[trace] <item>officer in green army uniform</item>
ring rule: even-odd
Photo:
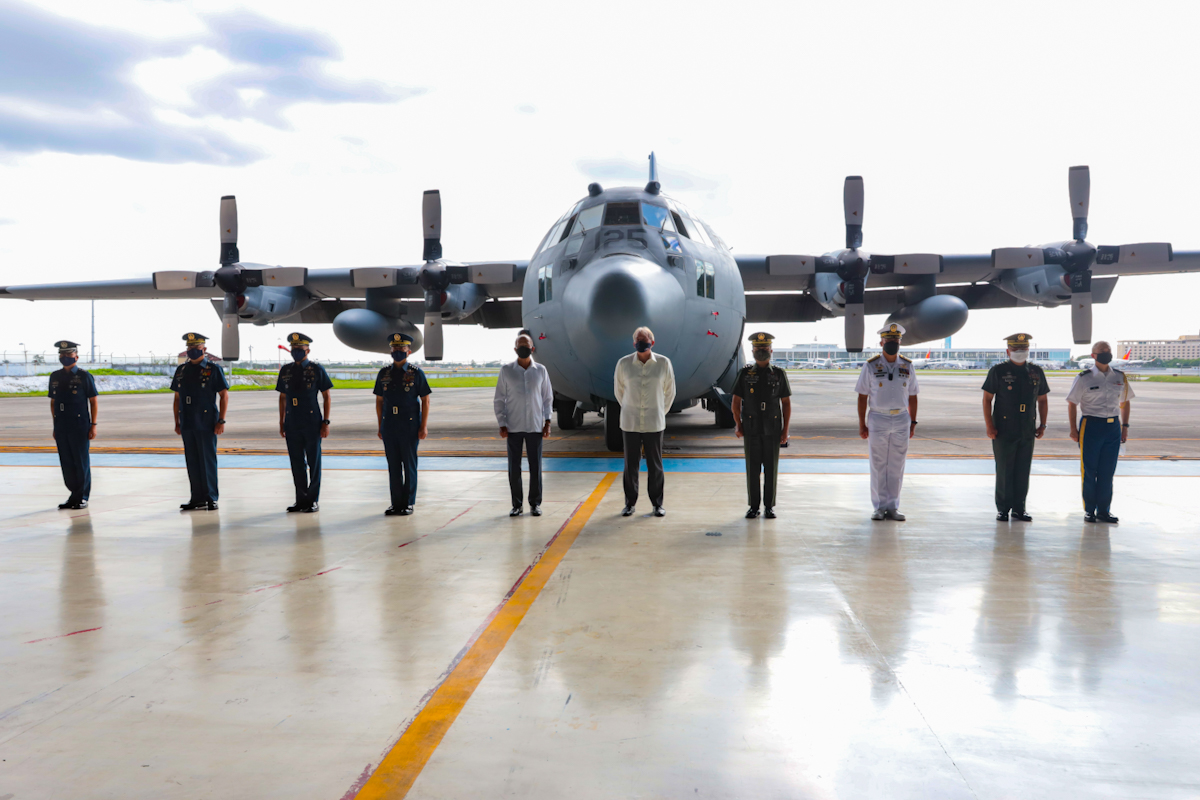
[[[983,413],[988,437],[992,439],[996,473],[995,496],[998,521],[1008,521],[1010,517],[1027,522],[1033,520],[1025,509],[1035,440],[1044,435],[1048,413],[1048,384],[1042,367],[1027,362],[1031,338],[1027,333],[1017,333],[1006,338],[1008,360],[991,367],[983,386]],[[1035,415],[1040,417],[1040,425],[1036,425]]]
[[[732,393],[732,412],[737,425],[736,436],[744,438],[749,508],[746,519],[758,518],[760,511],[760,499],[765,509],[764,516],[770,520],[776,517],[775,511],[779,450],[788,443],[791,409],[789,380],[784,370],[771,364],[773,336],[763,331],[750,336],[755,364],[744,366],[739,372]],[[760,471],[765,473],[761,493],[759,479]]]

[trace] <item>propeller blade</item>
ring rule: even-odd
[[[423,259],[428,262],[442,258],[442,249],[440,241],[441,233],[441,203],[439,190],[429,190],[424,192],[422,206],[424,241]]]
[[[424,343],[423,353],[425,360],[432,361],[443,360],[443,324],[440,311],[430,311],[426,310],[423,329]]]
[[[1002,270],[1033,266],[1041,266],[1045,264],[1044,251],[1040,248],[1022,247],[1024,248],[1000,248],[992,250],[992,263],[993,269]]]
[[[846,348],[848,352],[862,352],[864,340],[865,314],[864,302],[865,288],[863,281],[846,281],[843,285],[842,289],[845,299],[845,332]]]
[[[221,358],[227,362],[238,361],[240,353],[239,326],[240,321],[237,312],[237,294],[227,293],[224,298],[222,313],[222,322],[223,322],[221,343],[222,347]]]
[[[812,275],[816,273],[819,257],[802,255],[775,255],[767,257],[766,262],[767,274],[772,275],[783,275],[787,276]]]
[[[307,278],[307,268],[299,267],[278,267],[260,270],[262,278],[261,283],[267,286],[292,287],[301,287],[305,285]]]
[[[1127,266],[1164,264],[1173,261],[1173,249],[1171,243],[1141,243],[1116,246],[1098,246],[1095,262],[1098,265],[1110,265],[1119,264]]]
[[[846,228],[846,249],[855,249],[862,246],[862,222],[864,199],[863,180],[861,176],[849,176],[845,179],[844,188],[844,212]]]
[[[1092,297],[1091,282],[1092,274],[1090,269],[1071,274],[1067,279],[1071,290],[1072,316],[1072,331],[1075,344],[1090,344],[1092,334]]]
[[[1090,199],[1090,171],[1088,166],[1074,166],[1069,169],[1069,188],[1070,200],[1074,225],[1073,237],[1080,242],[1087,238],[1087,221]]]
[[[155,289],[161,291],[171,291],[189,289],[200,287],[205,288],[214,286],[213,272],[171,271],[161,271],[153,273],[153,278]]]
[[[234,195],[221,197],[220,208],[220,231],[221,249],[220,262],[222,266],[228,266],[240,261],[240,256],[237,245],[238,237],[238,226],[236,200]]]

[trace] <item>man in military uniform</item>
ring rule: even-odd
[[[785,370],[771,365],[773,335],[761,331],[748,337],[753,349],[754,363],[739,370],[732,392],[732,410],[736,425],[736,436],[744,439],[749,509],[745,517],[750,520],[759,516],[760,498],[765,508],[765,517],[773,520],[776,516],[775,511],[779,449],[788,442],[791,411],[790,386]],[[760,496],[760,472],[765,472]]]
[[[321,479],[321,463],[322,439],[327,437],[329,432],[332,382],[323,366],[312,361],[309,357],[311,338],[299,332],[292,332],[287,338],[294,362],[281,367],[276,387],[279,394],[280,434],[286,440],[296,493],[296,502],[286,511],[310,513],[317,511]],[[318,402],[318,394],[323,402],[323,408]]]
[[[380,369],[375,386],[378,435],[383,441],[388,463],[391,505],[384,515],[407,515],[413,513],[417,487],[418,441],[426,438],[431,389],[422,370],[406,362],[414,339],[404,333],[392,333],[389,338],[394,365]]]
[[[1112,360],[1111,346],[1106,342],[1100,341],[1091,346],[1094,365],[1077,376],[1067,396],[1071,439],[1079,443],[1081,457],[1082,491],[1086,522],[1118,523],[1118,518],[1110,513],[1114,475],[1120,453],[1120,446],[1127,440],[1131,401],[1135,395],[1125,374],[1109,365]],[[1083,414],[1077,426],[1077,412]]]
[[[1049,387],[1042,367],[1027,362],[1031,338],[1029,334],[1019,333],[1006,337],[1008,360],[991,367],[983,385],[983,412],[987,435],[992,441],[996,472],[995,495],[998,521],[1009,521],[1010,514],[1015,519],[1027,522],[1033,520],[1025,509],[1035,440],[1042,437],[1046,429]],[[1036,426],[1035,405],[1042,424]]]
[[[905,517],[898,509],[909,441],[916,429],[918,382],[911,360],[898,353],[905,327],[892,322],[879,331],[883,353],[870,358],[862,369],[857,384],[860,437],[869,441],[871,493],[874,510],[871,519],[904,521]]]
[[[174,405],[175,432],[182,437],[191,491],[191,500],[180,506],[182,510],[216,510],[218,497],[217,462],[217,436],[224,432],[228,405],[228,384],[220,367],[206,357],[206,336],[194,332],[183,335],[188,360],[177,368],[170,389],[175,392]]]
[[[98,405],[96,384],[91,374],[75,365],[78,359],[77,344],[66,339],[56,343],[63,368],[50,374],[48,396],[51,402],[54,435],[65,484],[71,494],[65,503],[59,504],[58,509],[81,509],[87,507],[91,484],[90,467],[90,440],[96,436]]]

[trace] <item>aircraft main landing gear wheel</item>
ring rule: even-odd
[[[577,408],[574,413],[573,421],[575,428],[579,428],[583,426],[584,422],[584,412],[581,408]]]
[[[624,448],[622,432],[620,428],[620,405],[614,401],[609,401],[606,406],[605,417],[605,443],[607,450],[614,452],[623,452]]]
[[[731,410],[722,402],[718,400],[715,403],[715,421],[718,428],[725,429],[730,429],[736,427],[736,421]]]
[[[573,430],[577,428],[582,416],[582,412],[575,413],[575,403],[571,402],[561,402],[556,404],[557,423],[560,430]]]

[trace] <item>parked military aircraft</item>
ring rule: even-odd
[[[632,329],[645,323],[655,331],[657,351],[673,360],[677,384],[676,409],[703,402],[723,428],[734,425],[727,394],[743,361],[741,342],[746,323],[808,322],[832,316],[844,316],[846,349],[861,352],[866,314],[885,314],[906,327],[904,345],[945,338],[964,326],[970,309],[1070,304],[1075,343],[1091,342],[1091,303],[1107,301],[1119,275],[1200,271],[1200,251],[1175,253],[1167,242],[1097,247],[1086,241],[1090,182],[1088,167],[1072,167],[1068,174],[1074,238],[1037,247],[1001,248],[977,255],[873,254],[863,250],[863,178],[851,175],[844,183],[845,248],[820,255],[736,255],[695,213],[662,193],[653,153],[646,186],[605,189],[596,183],[555,222],[529,259],[466,264],[443,258],[440,193],[426,191],[422,205],[424,245],[422,265],[311,270],[243,262],[240,257],[235,197],[220,200],[220,267],[211,271],[163,270],[141,279],[0,287],[0,297],[32,300],[210,298],[223,321],[221,354],[227,362],[238,359],[240,323],[332,323],[337,339],[359,350],[381,352],[391,331],[411,334],[427,360],[442,359],[444,324],[475,324],[498,328],[529,328],[555,385],[559,426],[568,429],[578,425],[586,411],[604,411],[609,449],[622,447],[612,382],[615,360],[632,350]]]

